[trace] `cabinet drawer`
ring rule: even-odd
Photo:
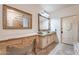
[[[31,44],[32,44],[32,43],[34,39],[34,37],[27,37],[23,39],[23,44],[26,44],[27,46]]]
[[[13,39],[9,41],[4,42],[8,45],[10,45],[22,43],[22,40],[20,39],[13,40]]]

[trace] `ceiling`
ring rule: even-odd
[[[49,13],[62,9],[73,5],[71,4],[40,4],[39,6],[44,10],[48,12]]]
[[[25,12],[26,10],[31,12],[37,12],[37,13],[39,12],[40,13],[41,11],[46,11],[50,15],[52,16],[52,14],[53,12],[59,11],[63,9],[71,6],[75,4],[9,4],[10,6],[14,6],[15,7],[16,6],[17,9],[19,7],[20,9],[24,9]],[[20,7],[19,7],[20,6]]]
[[[73,5],[74,4],[15,4],[12,6],[17,6],[24,7],[25,9],[25,6],[31,9],[31,10],[35,9],[33,10],[41,10],[39,9],[47,11],[49,13],[62,9]],[[11,3],[10,5],[12,5]],[[27,9],[28,8],[26,8],[26,9]]]

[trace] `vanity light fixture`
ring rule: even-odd
[[[44,10],[39,13],[39,14],[45,17],[49,18],[49,15],[47,11]]]

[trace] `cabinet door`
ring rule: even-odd
[[[48,40],[47,41],[48,45],[51,44],[51,36],[48,36],[47,38]]]
[[[50,43],[54,42],[55,40],[54,35],[51,35],[50,38]]]
[[[4,43],[0,43],[0,55],[5,55],[6,53],[6,44]]]
[[[41,40],[41,48],[45,48],[48,44],[47,39],[47,37],[43,37]]]

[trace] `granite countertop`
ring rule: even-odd
[[[8,37],[6,36],[2,38],[1,36],[0,41],[1,42],[7,40],[19,38],[32,36],[37,35],[37,33],[33,33],[31,34],[26,34],[22,35],[12,36]]]
[[[46,36],[57,33],[55,32],[49,32],[51,33],[42,34],[38,34],[38,35],[43,37]]]
[[[1,41],[9,40],[15,38],[13,39],[18,38],[25,37],[37,35],[43,37],[53,34],[57,33],[55,32],[49,32],[51,33],[46,33],[40,34],[36,33],[32,34],[34,33],[30,34],[19,36],[13,37],[15,36],[11,37],[8,37],[6,36],[2,38],[0,38],[0,42]]]

